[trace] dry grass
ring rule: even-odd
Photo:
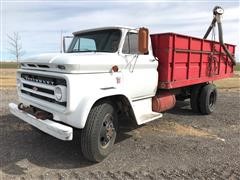
[[[240,86],[240,72],[239,71],[235,72],[235,73],[234,77],[220,80],[214,82],[218,88],[223,89],[229,89],[238,88],[239,90]]]
[[[174,134],[182,136],[193,136],[198,137],[213,138],[217,138],[217,136],[209,132],[205,131],[201,129],[195,128],[191,126],[182,125],[175,122],[171,122],[165,121],[167,122],[163,122],[160,127],[155,127],[151,130],[156,131],[160,131],[162,132]]]
[[[16,69],[0,69],[0,88],[15,88],[16,86]]]
[[[16,62],[2,62],[1,60],[0,65],[0,69],[16,69],[18,65],[17,64]]]
[[[142,138],[142,135],[155,132],[156,133],[165,133],[170,135],[185,136],[197,137],[204,138],[217,139],[215,140],[225,141],[225,139],[223,139],[214,134],[210,131],[206,129],[201,129],[190,126],[184,125],[182,125],[176,122],[172,121],[162,121],[160,124],[156,125],[157,124],[152,125],[148,124],[150,125],[143,126],[135,130],[134,131],[134,137],[137,139]]]

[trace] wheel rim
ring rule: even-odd
[[[212,109],[215,107],[216,97],[215,91],[211,92],[209,99],[209,107]]]
[[[108,146],[114,138],[116,134],[116,133],[113,121],[113,116],[111,114],[107,114],[104,119],[101,127],[100,136],[99,141],[100,139],[100,146],[101,144],[102,148],[104,148],[108,147]]]

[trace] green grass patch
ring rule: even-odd
[[[17,68],[17,63],[15,62],[0,62],[0,69],[13,69]]]

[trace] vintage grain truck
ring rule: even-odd
[[[233,72],[235,45],[223,44],[222,31],[220,17],[224,10],[217,6],[214,10],[214,18],[208,30],[203,39],[173,33],[153,34],[149,35],[148,29],[144,28],[137,29],[124,27],[107,27],[80,31],[73,33],[74,37],[66,53],[50,54],[43,54],[21,61],[21,67],[17,72],[17,90],[20,104],[9,103],[11,113],[40,130],[59,139],[69,141],[73,139],[73,130],[78,130],[82,133],[80,137],[82,153],[89,161],[100,162],[110,153],[116,138],[119,122],[129,119],[135,121],[138,125],[161,118],[163,112],[175,106],[176,100],[184,100],[190,98],[191,107],[194,112],[205,114],[209,114],[214,111],[217,98],[217,90],[212,81],[232,76]],[[206,40],[206,38],[217,22],[218,24],[220,42]]]

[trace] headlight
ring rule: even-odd
[[[60,87],[56,87],[55,90],[55,96],[57,100],[61,100],[62,96],[62,92]]]
[[[55,99],[60,102],[65,102],[66,100],[66,87],[64,86],[59,85],[55,87],[54,91]]]

